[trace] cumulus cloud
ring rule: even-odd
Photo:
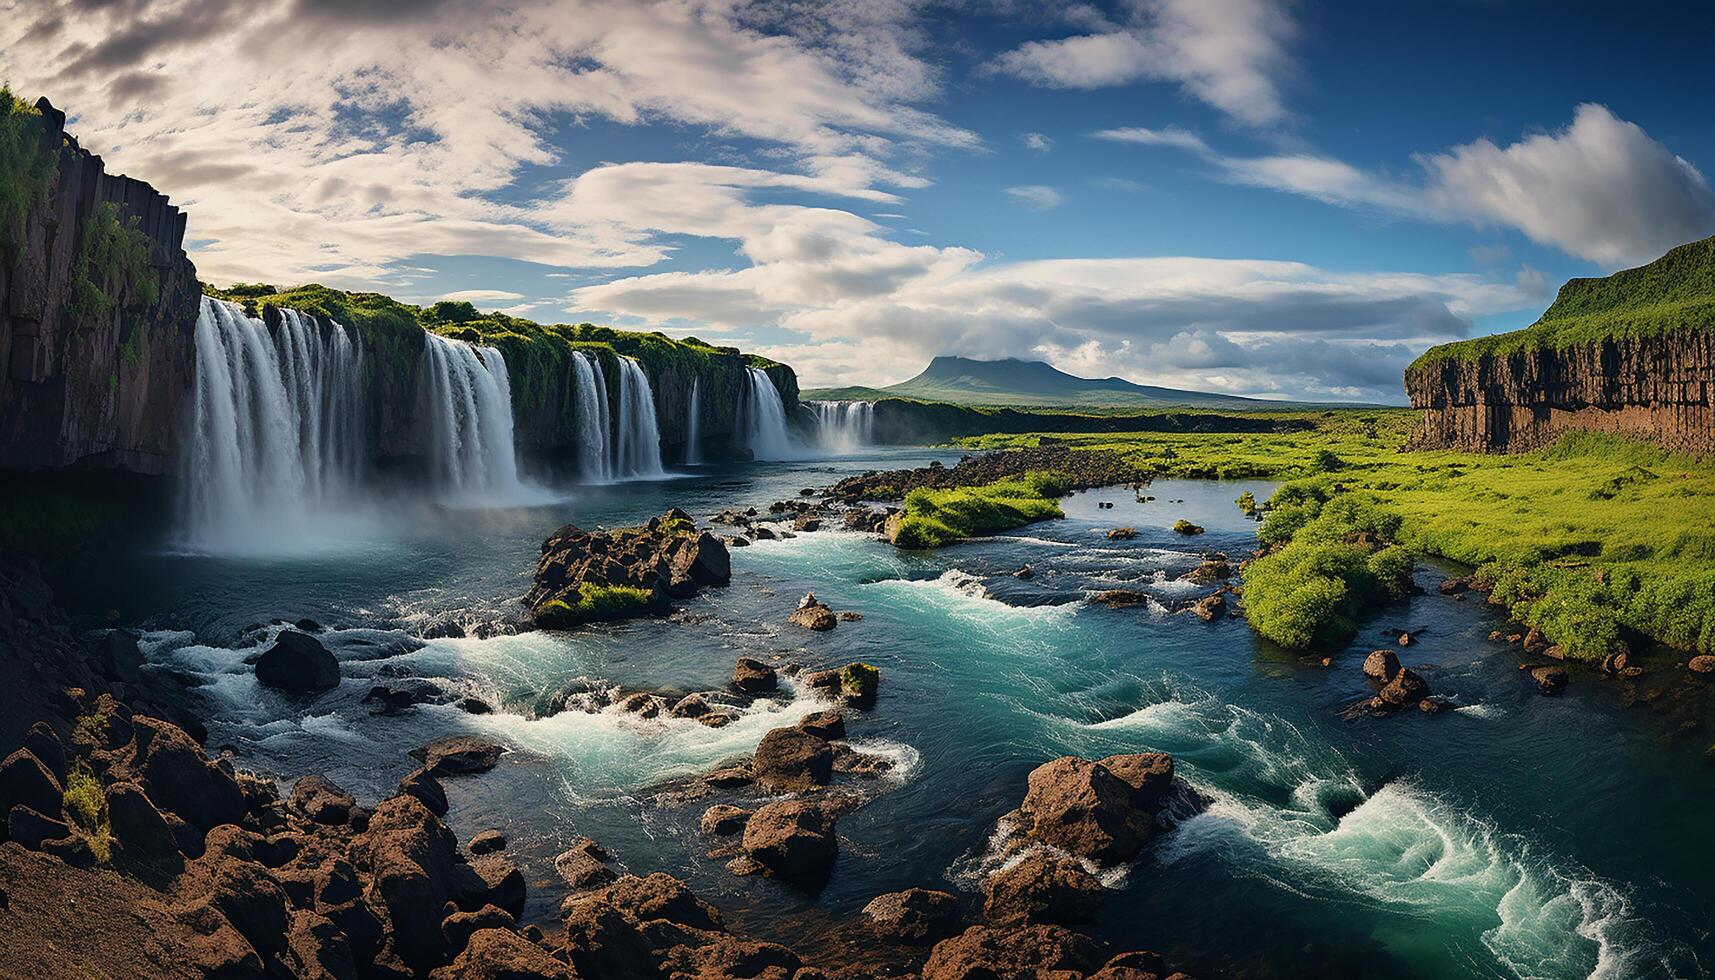
[[[483,303],[496,300],[516,300],[524,298],[522,294],[510,291],[481,289],[472,289],[447,293],[440,298],[445,301],[461,301],[474,303]]]
[[[1063,201],[1063,197],[1059,191],[1052,187],[1043,185],[1023,185],[1005,188],[1004,193],[1017,205],[1035,211],[1045,211],[1058,207]]]
[[[1028,149],[1039,152],[1046,152],[1051,149],[1053,140],[1044,134],[1036,132],[1028,132],[1020,135],[1020,139]]]
[[[1697,169],[1636,126],[1597,104],[1578,105],[1571,125],[1557,132],[1526,137],[1503,148],[1486,139],[1415,157],[1424,175],[1415,182],[1369,172],[1334,158],[1307,153],[1246,157],[1220,154],[1197,134],[1177,129],[1120,128],[1095,132],[1097,138],[1184,150],[1209,162],[1224,180],[1284,191],[1344,206],[1370,208],[1424,220],[1513,228],[1538,242],[1609,267],[1647,262],[1677,244],[1715,234],[1715,192]]]
[[[1046,358],[1068,369],[1241,393],[1399,401],[1397,368],[1428,344],[1469,334],[1472,317],[1526,307],[1535,301],[1513,284],[1471,275],[1336,272],[1294,262],[1179,257],[991,262],[969,249],[898,243],[880,226],[838,208],[773,203],[767,194],[776,175],[725,168],[622,165],[585,174],[571,190],[569,207],[587,209],[622,232],[735,239],[744,267],[630,276],[573,290],[568,311],[573,317],[616,317],[681,333],[780,327],[791,339],[763,345],[764,351],[794,364],[807,384],[873,383],[909,377],[936,353]],[[694,201],[683,209],[658,206],[665,199]]]
[[[1176,82],[1189,94],[1242,123],[1260,127],[1280,122],[1287,116],[1280,81],[1293,70],[1288,48],[1300,32],[1286,5],[1270,0],[1141,0],[1129,6],[1130,16],[1121,24],[1098,19],[1093,32],[1065,38],[1031,41],[1000,55],[992,68],[1044,87],[1091,89],[1149,80]]]
[[[720,140],[749,140],[812,185],[873,192],[875,199],[925,183],[911,171],[914,146],[977,146],[977,136],[917,106],[938,92],[938,72],[920,57],[906,0],[841,5],[815,16],[769,0],[473,0],[462,2],[287,0],[42,0],[0,20],[0,44],[14,88],[47,95],[71,113],[79,140],[107,157],[110,168],[155,182],[189,210],[198,267],[207,278],[362,284],[413,254],[484,255],[554,266],[633,268],[662,261],[670,248],[614,232],[613,225],[568,226],[555,203],[515,193],[521,172],[559,162],[555,127],[597,116],[623,124],[666,123],[699,128]]]

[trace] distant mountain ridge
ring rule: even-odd
[[[806,398],[861,398],[896,397],[971,405],[1106,408],[1154,408],[1166,406],[1249,410],[1290,408],[1291,403],[1139,384],[1117,377],[1090,380],[1065,373],[1044,362],[1013,358],[986,360],[948,355],[935,357],[920,374],[904,382],[881,388],[818,389],[804,392]]]

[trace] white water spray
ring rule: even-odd
[[[784,403],[772,379],[762,369],[751,367],[747,369],[747,389],[743,417],[745,424],[746,444],[755,460],[780,460],[793,458],[799,454],[787,430]]]
[[[686,448],[685,461],[687,465],[697,465],[701,463],[699,442],[700,434],[699,404],[700,378],[694,377],[688,403]]]
[[[824,449],[837,453],[851,453],[873,443],[873,402],[856,400],[852,401],[812,401],[807,403],[816,417],[819,441]]]
[[[578,442],[580,477],[587,482],[608,482],[613,479],[612,464],[609,449],[610,415],[605,377],[599,359],[588,352],[577,351],[573,358],[576,404],[578,419]]]
[[[635,360],[627,357],[619,357],[619,401],[617,417],[618,429],[615,458],[615,471],[617,476],[628,478],[643,478],[663,475],[660,451],[660,440],[652,389],[647,377]]]
[[[431,455],[438,486],[455,497],[488,503],[521,496],[524,489],[518,478],[509,377],[503,355],[493,347],[478,347],[434,334],[426,334],[425,350],[432,438]]]
[[[360,344],[337,323],[324,330],[315,319],[286,310],[275,333],[233,304],[204,297],[196,326],[196,360],[192,420],[183,487],[186,544],[195,551],[243,552],[299,532],[315,509],[348,492],[359,477],[362,461],[362,359]]]

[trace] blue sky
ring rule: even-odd
[[[16,88],[68,108],[83,142],[187,206],[199,269],[208,280],[321,281],[425,302],[451,295],[546,322],[593,320],[759,349],[794,364],[807,384],[883,384],[907,378],[937,353],[1044,358],[1071,372],[1271,397],[1400,401],[1399,369],[1429,344],[1528,324],[1563,280],[1644,262],[1676,243],[1715,233],[1715,200],[1703,173],[1715,160],[1709,113],[1715,9],[1708,4],[1398,3],[1136,0],[1105,4],[756,0],[438,2],[289,0],[243,5],[225,0],[0,1],[0,66]]]

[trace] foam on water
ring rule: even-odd
[[[1294,892],[1314,897],[1365,901],[1447,934],[1480,960],[1483,950],[1510,974],[1522,977],[1625,976],[1659,951],[1645,924],[1634,919],[1627,896],[1612,883],[1538,853],[1527,841],[1407,780],[1394,780],[1366,794],[1356,771],[1335,750],[1308,737],[1294,725],[1187,689],[1174,689],[1166,698],[1114,719],[1078,726],[1101,736],[1101,751],[1120,750],[1112,739],[1123,734],[1126,750],[1157,749],[1174,753],[1180,775],[1208,801],[1200,811],[1164,814],[1171,831],[1156,841],[1153,856],[1164,865],[1214,855]],[[1360,802],[1336,818],[1354,798]],[[1393,940],[1409,947],[1408,935]]]

